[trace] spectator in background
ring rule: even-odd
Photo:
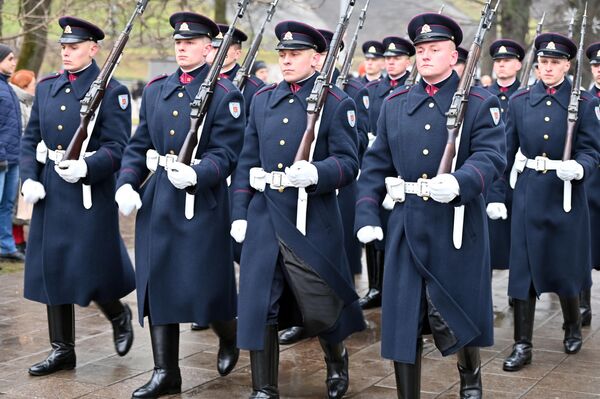
[[[480,79],[481,85],[483,87],[488,87],[492,85],[493,81],[490,75],[482,75]]]
[[[24,261],[25,255],[17,250],[12,233],[12,218],[14,205],[18,187],[19,172],[18,163],[22,130],[22,125],[19,101],[16,94],[9,85],[8,80],[15,70],[16,66],[16,58],[11,48],[5,44],[0,44],[0,198],[0,259],[11,261]]]
[[[268,83],[269,77],[269,72],[267,64],[263,61],[261,61],[257,60],[254,64],[251,70],[251,75],[255,76],[259,79],[266,83]]]
[[[33,71],[23,69],[16,72],[9,80],[11,86],[17,96],[20,104],[21,118],[21,122],[22,126],[21,133],[23,133],[28,123],[34,98],[36,83],[36,77]],[[30,223],[33,206],[25,201],[19,189],[18,191],[15,215],[13,221],[13,236],[17,250],[25,254],[26,244],[23,225]]]

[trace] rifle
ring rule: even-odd
[[[405,87],[409,87],[413,86],[416,81],[419,77],[419,76],[416,63],[416,57],[412,65],[409,75],[406,80],[405,83]],[[446,4],[442,4],[438,12],[438,14],[442,14]]]
[[[357,45],[358,36],[360,31],[363,28],[366,17],[366,13],[370,2],[370,0],[367,0],[359,16],[356,29],[355,31],[349,47],[346,53],[342,68],[341,69],[340,74],[337,79],[335,85],[342,90],[345,90],[347,84],[349,79],[349,73],[352,63],[354,55]]]
[[[242,91],[249,76],[250,76],[250,72],[256,60],[257,55],[263,36],[266,24],[271,21],[276,9],[277,4],[280,0],[273,0],[270,4],[267,10],[267,14],[258,32],[255,36],[248,52],[236,74],[233,80],[233,84],[241,91]]]
[[[568,29],[568,38],[571,39],[573,38],[574,30],[574,24],[575,20],[576,10],[574,10],[574,11],[569,22]]]
[[[497,0],[496,6],[492,9],[491,6],[491,0],[487,0],[483,10],[478,29],[475,35],[474,40],[470,48],[464,72],[459,83],[458,88],[453,97],[450,108],[446,114],[447,118],[446,126],[448,133],[447,141],[437,174],[451,173],[455,169],[458,155],[457,144],[460,145],[463,121],[465,116],[468,104],[468,99],[477,64],[480,56],[482,44],[486,33],[490,28],[501,0]],[[453,242],[456,249],[460,249],[462,245],[462,234],[464,218],[464,206],[455,207],[454,218]]]
[[[541,34],[544,22],[545,16],[545,11],[542,16],[537,25],[536,34],[529,49],[527,54],[519,77],[520,81],[519,89],[523,89],[528,87],[529,78],[531,73],[532,66],[536,56],[535,45],[535,38]]]
[[[223,39],[207,75],[199,90],[190,106],[190,127],[176,161],[190,166],[196,155],[202,132],[205,119],[220,72],[233,38],[236,23],[244,14],[250,0],[240,0],[238,3],[238,9]],[[185,210],[185,215],[188,220],[192,219],[194,214],[194,195],[186,193]]]
[[[302,160],[310,161],[313,155],[320,123],[320,118],[329,88],[332,87],[331,82],[335,68],[335,64],[342,41],[345,32],[356,0],[349,0],[345,11],[341,16],[335,31],[323,66],[321,72],[317,78],[310,94],[307,100],[307,122],[305,131],[295,157],[294,162]],[[296,226],[303,235],[306,235],[306,218],[308,197],[305,188],[299,188],[298,192],[297,215]]]
[[[97,115],[105,93],[106,88],[116,69],[121,59],[136,17],[142,15],[147,5],[148,0],[138,0],[134,13],[130,18],[125,28],[121,33],[114,45],[109,55],[95,80],[90,87],[84,98],[81,100],[80,117],[80,123],[61,160],[77,160],[83,158],[85,153],[95,125]],[[92,205],[91,192],[91,187],[88,185],[82,185],[84,209],[90,209]]]
[[[563,161],[571,160],[571,155],[573,143],[575,125],[577,121],[581,91],[583,50],[586,26],[587,24],[587,2],[586,2],[582,19],[579,44],[576,61],[577,60],[575,76],[574,75],[573,84],[568,107],[568,114],[567,129],[562,160]],[[571,203],[572,185],[570,181],[564,181],[563,204],[563,208],[565,212],[570,212],[571,208]]]

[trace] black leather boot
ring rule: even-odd
[[[533,293],[527,300],[513,299],[514,305],[514,338],[515,342],[511,354],[505,360],[503,366],[503,371],[517,371],[521,369],[526,365],[531,363],[532,359],[532,340],[536,298]]]
[[[460,399],[482,399],[481,365],[479,347],[463,347],[457,352],[458,368],[460,376]]]
[[[565,297],[559,297],[563,315],[565,332],[563,341],[565,353],[570,354],[576,354],[581,348],[582,344],[581,317],[579,307],[579,296],[567,298]]]
[[[144,385],[133,392],[132,398],[156,398],[161,396],[180,393],[182,381],[178,361],[179,337],[179,324],[169,324],[165,325],[150,325],[150,331],[155,368],[149,381]]]
[[[343,342],[333,344],[329,343],[320,337],[319,341],[325,354],[325,360],[327,367],[327,375],[326,382],[329,399],[337,399],[342,398],[347,391],[349,386],[348,361],[348,354]]]
[[[279,399],[278,382],[279,348],[277,325],[267,325],[265,331],[265,342],[264,349],[260,351],[250,351],[252,384],[253,390],[250,399]]]
[[[299,342],[305,338],[305,331],[304,327],[298,326],[294,326],[289,328],[288,328],[279,332],[279,343],[282,345],[290,345]]]
[[[52,350],[45,360],[30,367],[28,371],[31,376],[40,376],[47,375],[62,370],[69,370],[75,368],[76,364],[74,318],[74,307],[71,303],[64,305],[48,305],[47,308],[49,335]]]
[[[591,288],[581,290],[580,297],[580,302],[579,306],[581,315],[581,322],[582,326],[590,326],[592,317],[591,302]]]
[[[240,351],[237,347],[236,332],[237,334],[237,323],[236,319],[226,321],[219,321],[211,323],[210,326],[219,338],[219,348],[217,360],[217,370],[221,376],[226,376],[233,370],[238,360]]]
[[[134,336],[132,324],[132,313],[130,307],[117,300],[115,301],[101,304],[97,303],[98,306],[111,323],[113,328],[113,339],[116,352],[120,356],[125,356],[130,349],[133,343]]]
[[[398,399],[418,399],[420,396],[421,362],[422,348],[422,337],[418,337],[417,342],[417,349],[414,364],[394,362],[394,367]]]
[[[383,275],[384,252],[376,249],[373,243],[365,244],[365,248],[369,286],[369,290],[365,296],[359,299],[359,304],[362,309],[367,309],[379,307],[381,306],[381,294]]]
[[[209,326],[202,325],[199,323],[194,322],[192,323],[191,324],[191,330],[194,331],[200,331],[205,330],[209,328]]]

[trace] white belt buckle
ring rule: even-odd
[[[286,173],[282,172],[274,171],[275,172],[271,172],[271,180],[270,187],[271,189],[275,189],[277,190],[285,186],[283,184],[283,179]]]
[[[534,159],[536,163],[535,166],[535,170],[539,172],[544,172],[544,174],[547,170],[546,163],[548,159],[547,157],[540,156],[536,156]]]
[[[417,183],[417,196],[422,197],[428,197],[430,194],[428,185],[429,179],[419,178],[416,183]]]
[[[55,150],[55,161],[54,159],[55,164],[59,164],[63,159],[65,152],[65,150]]]
[[[165,165],[164,167],[167,171],[169,166],[169,165],[177,161],[177,155],[173,154],[166,154],[165,157]]]

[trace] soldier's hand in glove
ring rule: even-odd
[[[584,170],[581,164],[574,160],[569,160],[567,161],[563,161],[559,166],[556,171],[557,175],[560,179],[564,181],[579,180],[583,178],[584,174]]]
[[[318,172],[316,167],[311,163],[307,161],[302,160],[294,163],[291,167],[286,168],[285,172],[291,184],[292,184],[296,187],[303,188],[313,185],[317,184],[318,180]]]
[[[429,181],[429,189],[431,198],[436,201],[442,203],[448,203],[454,199],[459,195],[460,188],[458,182],[454,176],[450,174],[443,174],[436,176]]]
[[[195,186],[197,183],[197,175],[193,168],[189,166],[179,162],[174,162],[168,167],[167,172],[168,178],[173,185],[174,186],[179,189],[184,189],[191,186]]]
[[[117,202],[119,210],[123,215],[127,216],[131,214],[134,209],[138,210],[142,207],[142,202],[140,197],[138,193],[134,190],[130,184],[125,184],[118,189],[115,194],[115,201]]]
[[[493,203],[489,203],[486,208],[486,212],[489,218],[493,220],[501,219],[506,220],[508,215],[507,214],[507,209],[504,203],[494,202]]]
[[[385,210],[392,210],[394,207],[395,203],[391,196],[388,194],[387,193],[383,201],[382,206]]]
[[[86,177],[88,172],[88,168],[86,162],[82,158],[77,160],[62,160],[59,164],[54,166],[56,173],[64,180],[69,183],[75,183],[82,178]]]
[[[23,194],[24,200],[28,203],[33,204],[37,203],[41,199],[45,198],[46,194],[44,187],[40,182],[35,181],[31,179],[26,179],[23,183],[21,189],[21,193]]]
[[[357,231],[357,237],[360,242],[366,244],[376,240],[383,240],[383,236],[384,236],[382,228],[378,226],[364,226]]]
[[[231,237],[238,243],[242,243],[244,241],[246,233],[247,227],[247,222],[248,221],[239,219],[232,222],[230,232]]]

